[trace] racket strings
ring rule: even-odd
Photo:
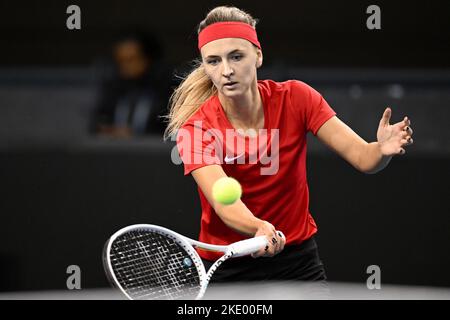
[[[117,280],[130,297],[134,299],[166,299],[195,298],[200,290],[200,280],[197,269],[190,256],[179,244],[169,237],[153,232],[135,230],[124,234],[116,239],[111,246],[110,260]]]

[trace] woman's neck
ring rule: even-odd
[[[236,128],[247,129],[251,128],[258,129],[264,124],[264,113],[262,101],[256,82],[247,93],[237,98],[229,98],[219,93],[219,100],[229,120]]]

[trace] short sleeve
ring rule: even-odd
[[[305,130],[312,132],[315,136],[322,125],[331,118],[337,114],[329,105],[319,92],[307,84],[300,81],[291,81],[291,101],[299,112],[302,124],[305,126]]]
[[[202,121],[195,121],[184,125],[178,130],[177,137],[177,146],[180,157],[184,165],[184,174],[186,175],[190,174],[193,170],[209,165],[217,164],[221,165],[220,155],[216,154],[217,150],[222,150],[221,146],[222,142],[220,137],[222,136],[217,129],[207,129],[203,127]]]

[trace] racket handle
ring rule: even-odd
[[[248,239],[237,242],[234,243],[229,246],[230,251],[234,252],[233,253],[233,257],[237,257],[249,255],[253,253],[258,251],[268,245],[268,242],[266,236],[259,236],[257,237]]]

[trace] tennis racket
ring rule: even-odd
[[[208,244],[193,240],[168,229],[159,226],[146,224],[138,224],[126,227],[116,232],[107,242],[104,249],[103,258],[104,267],[109,280],[113,285],[117,287],[131,300],[174,299],[201,299],[204,295],[212,275],[223,262],[230,258],[248,255],[258,251],[268,245],[266,236],[261,236],[233,243],[225,246]],[[202,249],[224,253],[206,272],[204,265],[194,246]]]

